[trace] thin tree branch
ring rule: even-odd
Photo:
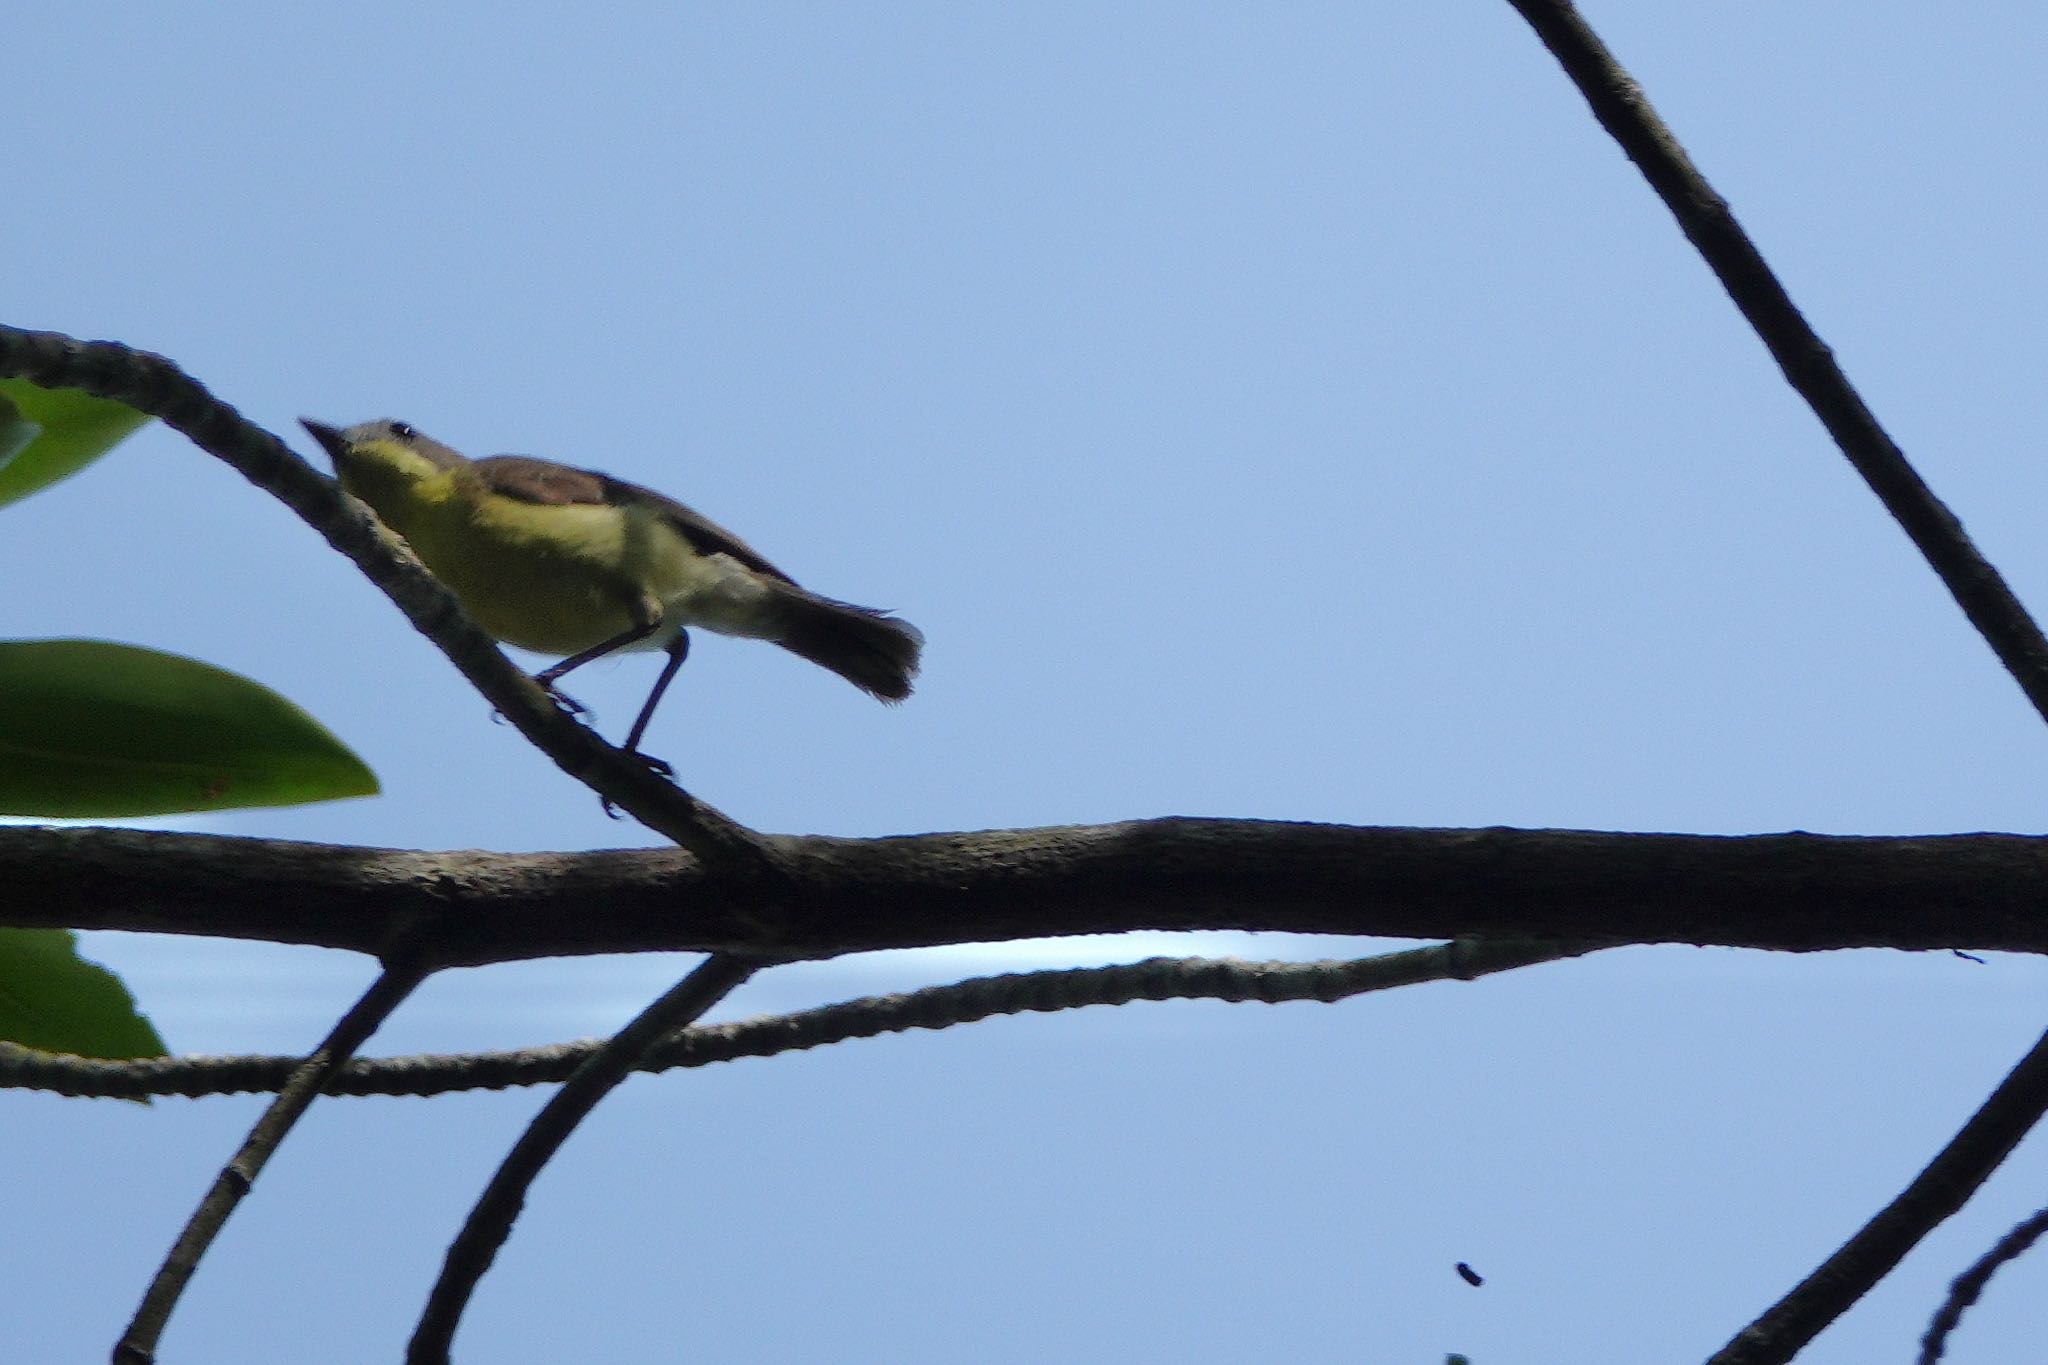
[[[119,344],[0,326],[0,377],[21,377],[44,387],[77,389],[119,401],[161,420],[286,504],[355,564],[523,735],[568,774],[684,848],[739,875],[743,870],[773,881],[773,848],[713,808],[657,776],[563,712],[472,623],[446,589],[410,556],[379,534],[373,518],[341,493],[338,483],[305,463],[276,436],[254,425],[168,359]]]
[[[1952,1282],[1951,1289],[1923,1337],[1919,1365],[1934,1365],[1944,1356],[1947,1340],[1965,1311],[1975,1304],[1995,1271],[2026,1253],[2048,1230],[2048,1208],[2043,1208],[2021,1221],[1995,1245]]]
[[[1994,567],[1974,547],[1956,517],[1936,498],[1874,416],[1718,194],[1701,175],[1636,83],[1567,0],[1510,0],[1563,67],[1603,126],[1642,172],[1836,444],[1910,538],[2044,720],[2048,720],[2048,641]],[[1713,1359],[1720,1365],[1787,1360],[1885,1274],[1939,1222],[1954,1212],[2048,1109],[2048,1036],[2043,1039],[1928,1170],[1833,1257]]]
[[[1789,382],[1813,410],[1843,453],[1911,539],[2043,718],[2048,720],[2048,641],[1994,567],[1976,550],[1957,519],[1926,485],[1866,405],[1719,195],[1696,168],[1642,91],[1568,0],[1509,0],[1549,49],[1590,105],[1595,117],[1638,167],[1778,363]]]
[[[607,809],[622,808],[734,882],[748,885],[772,902],[786,894],[776,845],[750,832],[573,721],[533,680],[514,667],[432,576],[377,531],[375,521],[273,436],[257,428],[166,359],[118,345],[0,327],[0,374],[51,387],[72,387],[120,401],[159,418],[281,500],[348,556],[534,745],[603,798]],[[407,943],[418,947],[385,973],[279,1094],[181,1233],[114,1354],[116,1365],[151,1362],[164,1324],[203,1254],[255,1176],[330,1074],[434,966],[426,939],[407,931]],[[721,953],[706,962],[685,982],[722,982],[683,1023],[752,974],[758,963]],[[622,1072],[638,1055],[626,1034],[579,1069],[578,1076],[601,1073],[616,1060]],[[564,1090],[594,1103],[617,1079],[595,1087],[574,1077]],[[530,1131],[549,1132],[543,1120],[562,1111],[559,1093]]]
[[[714,954],[583,1062],[535,1117],[494,1175],[448,1251],[443,1268],[408,1347],[407,1365],[446,1365],[455,1330],[475,1288],[508,1235],[535,1177],[585,1116],[628,1075],[649,1047],[665,1034],[694,1021],[749,978],[764,963],[730,954]]]
[[[295,1068],[274,1101],[267,1107],[233,1158],[222,1169],[166,1256],[112,1354],[113,1365],[150,1365],[167,1321],[202,1258],[283,1139],[332,1076],[428,974],[414,959],[399,959],[387,964],[368,990],[342,1018],[325,1040]]]
[[[1887,838],[1796,834],[1717,836],[1497,829],[1433,830],[1176,818],[1122,824],[873,839],[777,838],[792,897],[718,873],[674,849],[538,854],[434,853],[122,830],[0,827],[0,925],[205,934],[379,952],[401,932],[437,967],[603,952],[731,950],[781,958],[826,957],[857,951],[1138,930],[1268,930],[1416,939],[1468,937],[1686,943],[1801,951],[1853,947],[2048,952],[2048,837],[1988,834]]]
[[[1895,1199],[1781,1300],[1735,1336],[1707,1365],[1783,1365],[1889,1272],[1930,1230],[1960,1209],[2048,1110],[2048,1034],[2044,1034],[1937,1156]]]
[[[1584,955],[1594,946],[1541,940],[1460,940],[1343,961],[1295,962],[1159,957],[1131,964],[1002,974],[719,1025],[696,1025],[659,1040],[636,1064],[635,1071],[652,1072],[800,1051],[856,1039],[921,1029],[937,1030],[1002,1015],[1180,999],[1213,999],[1236,1003],[1333,1002],[1376,991],[1443,980],[1475,980],[1486,975]],[[199,1097],[276,1089],[287,1080],[301,1059],[281,1056],[182,1057],[116,1061],[57,1055],[0,1042],[0,1088],[34,1089],[74,1097],[137,1099],[149,1096]],[[601,1045],[588,1041],[508,1051],[351,1060],[324,1089],[327,1095],[429,1096],[458,1091],[559,1083]]]

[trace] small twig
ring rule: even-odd
[[[2044,1034],[1926,1168],[1890,1203],[1780,1301],[1746,1327],[1708,1361],[1706,1365],[1783,1365],[1889,1272],[1929,1231],[1960,1209],[2048,1110],[2048,1034]]]
[[[666,1033],[696,1020],[766,964],[761,959],[714,953],[593,1054],[587,1057],[531,1122],[493,1176],[448,1250],[442,1269],[408,1347],[407,1365],[446,1365],[455,1330],[475,1288],[509,1234],[534,1179],[585,1116],[630,1073],[647,1048]]]
[[[256,426],[165,357],[114,343],[0,326],[0,376],[24,378],[43,387],[72,388],[119,401],[161,420],[286,504],[355,564],[520,732],[567,773],[663,835],[720,868],[772,874],[777,861],[771,845],[613,747],[564,713],[464,614],[450,593],[408,554],[399,553],[365,513],[344,497],[335,481],[317,472],[274,435]]]
[[[1698,171],[1635,81],[1567,0],[1509,0],[1561,64],[1600,122],[1638,167],[1801,395],[1854,467],[1908,535],[2043,718],[2048,720],[2048,641],[1994,567],[1977,551],[1953,513],[1932,493],[1864,402],[1715,189]]]
[[[223,1168],[167,1254],[113,1352],[113,1365],[150,1365],[167,1321],[200,1261],[274,1152],[326,1083],[426,976],[430,970],[414,957],[390,960],[375,981],[315,1050],[299,1062],[277,1096],[262,1114],[233,1158]]]
[[[749,1057],[764,1057],[915,1029],[937,1030],[1001,1015],[1182,999],[1277,1003],[1312,1000],[1329,1003],[1365,993],[1442,980],[1463,980],[1583,955],[1602,945],[1541,940],[1462,940],[1343,961],[1255,962],[1207,958],[1154,958],[1132,964],[1000,974],[897,994],[864,997],[798,1012],[680,1030],[658,1041],[634,1066],[641,1073],[697,1067]],[[54,1055],[0,1042],[0,1088],[36,1089],[76,1097],[124,1098],[175,1095],[189,1098],[275,1089],[289,1077],[299,1058],[271,1056],[212,1056],[113,1061]],[[455,1091],[559,1083],[602,1045],[594,1041],[497,1052],[351,1060],[329,1085],[326,1094],[428,1096]]]
[[[1946,1341],[1965,1311],[1977,1302],[1988,1282],[1999,1268],[2025,1254],[2048,1229],[2048,1208],[2042,1208],[2014,1227],[1989,1251],[1953,1281],[1948,1296],[1933,1317],[1923,1340],[1917,1365],[1935,1365],[1945,1353]]]

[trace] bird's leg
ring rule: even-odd
[[[584,664],[631,645],[653,633],[661,623],[658,615],[651,620],[633,627],[590,648],[570,656],[534,675],[532,680],[569,714],[579,717],[589,715],[589,709],[559,689],[556,684],[561,677]]]
[[[646,701],[630,729],[623,748],[628,753],[638,753],[638,745],[646,730],[657,705],[688,655],[690,642],[687,630],[680,630],[666,647],[667,659]],[[642,759],[665,774],[671,771],[664,761],[642,754]]]
[[[673,766],[660,758],[641,752],[638,747],[657,705],[676,675],[689,652],[689,637],[686,630],[680,630],[666,647],[667,659],[646,701],[630,729],[622,751],[639,761],[656,773],[666,778],[673,778]],[[608,799],[602,803],[607,814],[620,818]]]

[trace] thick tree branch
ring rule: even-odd
[[[1236,1003],[1333,1002],[1376,991],[1446,980],[1463,981],[1585,954],[1591,946],[1542,940],[1461,940],[1342,961],[1297,962],[1161,957],[1130,964],[1000,974],[883,996],[869,996],[793,1013],[687,1028],[650,1047],[634,1069],[649,1073],[815,1048],[855,1039],[920,1029],[937,1030],[1002,1015],[1176,999],[1214,999]],[[75,1097],[123,1098],[174,1095],[188,1098],[279,1089],[303,1060],[283,1055],[173,1057],[118,1061],[57,1055],[0,1042],[0,1088],[36,1089]],[[354,1059],[324,1087],[327,1094],[431,1096],[457,1090],[492,1089],[561,1082],[601,1045],[585,1041],[500,1052]]]
[[[251,423],[164,357],[107,341],[89,341],[0,325],[0,377],[19,377],[48,388],[74,388],[119,401],[158,418],[283,502],[353,562],[520,732],[565,772],[684,848],[739,875],[744,871],[773,883],[772,850],[730,819],[655,774],[564,713],[465,614],[441,584],[379,532],[375,520],[275,436]]]
[[[1106,825],[859,839],[776,838],[788,883],[767,893],[754,878],[720,875],[674,849],[531,854],[408,851],[109,829],[0,828],[0,926],[130,930],[235,937],[381,953],[403,932],[435,967],[607,952],[727,950],[772,957],[819,958],[860,951],[1139,930],[1266,930],[1411,938],[1549,938],[1604,943],[1683,943],[1800,951],[1860,947],[2048,952],[2048,838],[2001,834],[1877,837],[1788,834],[1729,836],[1495,829],[1441,830],[1172,818]]]

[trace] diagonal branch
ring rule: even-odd
[[[1950,1292],[1936,1313],[1923,1337],[1917,1365],[1935,1365],[1945,1355],[1948,1338],[1959,1324],[1963,1314],[1977,1302],[1992,1276],[2001,1268],[2027,1253],[2048,1231],[2048,1207],[2036,1211],[2018,1224],[1952,1282]]]
[[[922,1029],[937,1030],[1003,1015],[1180,999],[1215,999],[1235,1003],[1334,1002],[1367,993],[1442,980],[1472,981],[1484,976],[1584,955],[1592,945],[1539,940],[1474,940],[1458,941],[1340,961],[1294,962],[1162,957],[1129,964],[1002,974],[719,1025],[699,1025],[671,1034],[652,1046],[634,1068],[647,1073],[801,1051],[851,1040]],[[203,1096],[275,1090],[289,1079],[301,1059],[281,1056],[207,1056],[114,1061],[55,1055],[0,1042],[0,1088],[34,1089],[75,1097]],[[560,1083],[601,1045],[589,1041],[500,1052],[352,1060],[325,1088],[329,1094],[430,1096],[456,1091]]]
[[[565,772],[700,858],[773,879],[773,848],[711,807],[652,773],[561,711],[461,610],[454,598],[413,559],[379,534],[375,522],[329,479],[162,356],[116,344],[0,326],[0,376],[24,378],[43,387],[79,389],[119,401],[161,420],[286,504],[362,570],[500,713]]]
[[[1783,1365],[1889,1272],[1934,1227],[1960,1209],[2048,1110],[2048,1034],[2044,1034],[1921,1174],[1847,1242],[1766,1313],[1740,1331],[1707,1365]]]
[[[591,786],[608,805],[623,809],[724,875],[777,901],[784,890],[775,847],[612,747],[564,713],[540,687],[512,665],[430,574],[378,532],[375,521],[268,432],[260,430],[165,358],[118,345],[0,327],[0,374],[55,388],[78,388],[158,417],[282,501],[349,557],[529,740],[567,773]],[[286,1085],[202,1203],[170,1252],[116,1351],[116,1361],[149,1362],[163,1326],[196,1266],[254,1177],[320,1089],[322,1083],[403,996],[436,966],[427,939],[406,931],[406,966],[392,966]],[[717,953],[691,979],[729,978],[734,986],[754,970],[754,963]]]
[[[455,1330],[474,1290],[509,1233],[534,1179],[581,1121],[607,1095],[631,1073],[637,1060],[664,1034],[693,1022],[744,982],[764,963],[730,954],[714,954],[583,1061],[527,1127],[485,1189],[453,1243],[408,1348],[407,1365],[446,1365]]]
[[[1510,0],[1565,69],[1602,125],[1638,167],[1841,450],[1913,542],[2042,717],[2048,720],[2048,641],[1992,565],[1977,551],[1953,514],[1936,498],[1869,410],[1720,197],[1697,170],[1642,92],[1568,0]],[[1974,1192],[2048,1109],[2048,1035],[2044,1037],[1927,1170],[1831,1258],[1713,1359],[1720,1365],[1786,1361],[1896,1265],[1900,1259]]]
[[[1698,171],[1642,91],[1568,0],[1509,0],[1561,64],[1602,125],[1638,167],[1778,363],[1791,386],[1808,403],[1843,453],[1911,539],[2043,718],[2048,720],[2048,641],[1995,568],[1976,550],[1953,513],[1933,494],[1877,420],[1719,195]]]
[[[415,961],[402,959],[389,963],[366,992],[311,1054],[295,1064],[275,1100],[267,1107],[235,1155],[220,1172],[165,1257],[113,1353],[114,1365],[149,1365],[170,1316],[202,1258],[280,1144],[326,1083],[428,974]]]

